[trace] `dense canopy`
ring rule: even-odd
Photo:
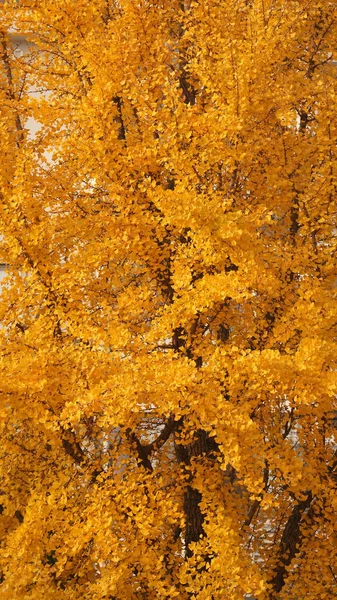
[[[337,10],[334,1],[316,0],[26,0],[1,4],[0,39],[0,261],[8,266],[0,297],[1,539],[1,600],[146,600],[170,598],[205,600],[314,600],[337,597],[337,569],[336,301],[337,81]],[[16,47],[23,35],[28,42],[24,54]]]

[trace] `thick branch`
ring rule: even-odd
[[[311,492],[309,492],[306,499],[300,502],[294,506],[290,515],[285,525],[281,539],[279,550],[279,558],[275,573],[270,582],[272,586],[271,600],[275,600],[285,584],[287,569],[295,555],[302,538],[301,529],[300,525],[304,513],[309,507],[312,501],[313,497]]]
[[[259,500],[254,500],[254,501],[251,506],[246,519],[244,523],[244,526],[249,527],[252,522],[255,516],[258,512],[260,507],[261,501]],[[266,460],[266,465],[267,465],[264,469],[264,475],[263,479],[264,483],[264,490],[267,490],[269,477],[269,470],[267,461]]]
[[[194,439],[189,445],[180,444],[177,440],[175,446],[177,459],[182,464],[186,474],[188,482],[184,495],[185,531],[184,530],[185,548],[185,557],[188,558],[192,556],[193,552],[190,546],[191,542],[198,542],[205,532],[203,527],[204,517],[200,507],[202,496],[198,489],[193,486],[193,475],[190,468],[191,463],[191,459],[205,456],[212,459],[218,451],[218,445],[214,438],[209,435],[209,433],[203,430],[197,430]],[[209,561],[206,555],[204,560]]]
[[[5,34],[2,32],[0,32],[0,38],[1,56],[3,63],[8,85],[7,94],[9,98],[12,102],[15,101],[15,96],[14,85],[11,66]],[[16,128],[18,135],[18,141],[17,143],[19,147],[23,134],[23,128],[20,117],[16,109],[15,112],[15,122]]]
[[[149,457],[152,452],[157,451],[162,447],[169,438],[171,434],[177,426],[178,422],[171,416],[170,416],[164,427],[158,437],[151,443],[144,447],[145,452]]]
[[[79,465],[82,464],[85,459],[85,455],[79,443],[75,441],[71,442],[65,438],[63,438],[62,441],[62,445],[65,451],[75,462],[75,463]]]
[[[123,102],[119,96],[115,96],[113,100],[117,108],[118,113],[114,120],[119,126],[118,135],[118,139],[121,140],[125,141],[126,139],[126,131],[122,113],[122,106]]]
[[[174,431],[178,424],[178,422],[171,415],[168,420],[158,437],[154,441],[147,445],[142,445],[139,439],[135,433],[128,430],[127,432],[127,436],[130,442],[135,446],[138,456],[141,465],[147,470],[152,472],[153,468],[149,457],[150,457],[152,453],[159,450],[166,442],[169,438],[172,432]]]

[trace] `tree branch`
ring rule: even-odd
[[[154,441],[147,445],[142,445],[140,441],[135,432],[127,431],[127,436],[130,442],[135,446],[138,456],[141,465],[147,470],[152,472],[153,468],[150,459],[151,454],[157,451],[164,445],[178,425],[180,421],[175,421],[174,417],[170,416],[164,427],[161,431],[159,435]]]
[[[172,416],[170,416],[164,427],[158,437],[151,443],[144,447],[144,449],[148,456],[153,452],[159,450],[165,443],[169,438],[171,434],[176,428],[179,422],[175,420]]]
[[[15,101],[15,95],[13,77],[12,72],[6,39],[4,32],[0,32],[0,37],[1,55],[3,62],[7,80],[8,87],[7,94],[10,100],[13,102]],[[19,147],[23,137],[23,128],[19,114],[16,108],[15,111],[15,124],[18,136],[17,145]]]
[[[65,451],[75,462],[75,463],[79,465],[82,464],[85,459],[85,455],[79,443],[75,441],[71,442],[65,438],[63,438],[62,441],[62,445]]]
[[[271,600],[275,600],[285,584],[287,569],[295,555],[302,538],[300,526],[303,515],[306,510],[310,505],[313,499],[312,491],[309,491],[306,499],[300,502],[294,506],[290,515],[285,525],[281,539],[279,550],[279,558],[275,573],[270,582],[272,586]]]

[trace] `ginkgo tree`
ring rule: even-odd
[[[337,467],[336,411],[337,235],[336,223],[337,161],[337,15],[335,3],[327,0],[90,0],[24,0],[1,5],[0,72],[1,84],[0,261],[8,266],[0,296],[1,536],[1,599],[109,600],[172,598],[207,600],[302,600],[331,599],[337,595],[336,549]],[[14,31],[26,37],[29,49],[21,56],[15,52]],[[39,124],[33,135],[28,128],[33,118]]]

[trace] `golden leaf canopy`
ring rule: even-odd
[[[0,595],[3,600],[146,600],[169,598],[205,600],[330,600],[337,595],[336,549],[337,467],[336,345],[337,21],[336,3],[325,0],[156,0],[39,0],[2,2],[0,17],[0,150],[0,262],[8,266],[1,282],[0,382],[1,461],[0,494]]]

